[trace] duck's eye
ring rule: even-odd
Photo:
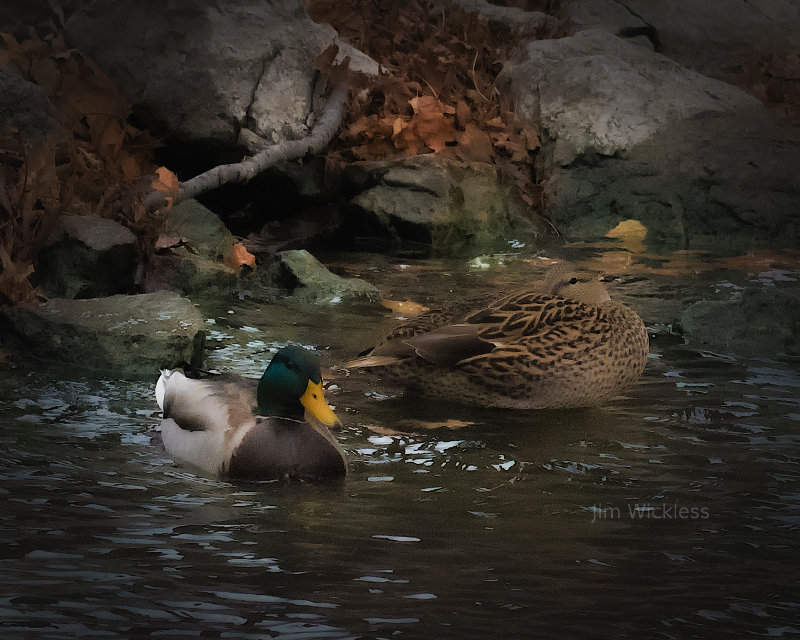
[[[578,283],[578,278],[576,277],[574,277],[569,280],[569,284],[573,285]]]
[[[293,363],[289,362],[286,363],[286,368],[290,370],[294,370],[295,369],[295,365]]]
[[[318,398],[317,394],[314,394],[312,395],[313,399],[317,399]]]

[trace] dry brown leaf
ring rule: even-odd
[[[233,247],[226,259],[226,264],[236,270],[237,274],[241,272],[243,266],[247,266],[254,270],[256,269],[255,256],[247,251],[243,244],[239,243],[233,244]]]
[[[459,100],[456,105],[456,126],[463,131],[471,120],[471,112],[469,107],[464,100]]]
[[[414,0],[403,3],[365,3],[358,0],[310,0],[309,10],[314,19],[333,25],[341,36],[389,70],[390,74],[379,79],[361,100],[354,102],[342,135],[330,148],[328,157],[346,160],[371,160],[400,155],[436,152],[450,155],[468,161],[490,162],[515,182],[525,201],[541,212],[541,189],[533,182],[535,154],[540,145],[538,130],[521,123],[515,114],[515,105],[496,90],[496,81],[503,64],[519,50],[515,35],[453,6],[444,11],[437,4]]]
[[[332,43],[316,57],[312,64],[312,68],[317,71],[325,71],[331,68],[338,54],[339,48],[335,43]]]
[[[123,149],[118,153],[116,158],[122,171],[123,176],[126,180],[130,180],[141,175],[141,169],[137,160],[137,159],[130,155],[126,150]]]
[[[493,149],[491,141],[488,134],[472,123],[469,123],[464,131],[458,133],[457,139],[459,143],[459,147],[453,150],[459,157],[466,161],[492,162],[493,156]]]
[[[416,115],[421,117],[434,118],[440,117],[445,114],[450,115],[455,115],[455,108],[444,104],[436,98],[432,96],[422,95],[409,100],[409,103],[412,107]]]
[[[521,131],[522,135],[525,140],[527,149],[530,152],[538,150],[540,148],[541,144],[539,133],[535,128],[528,126],[524,126]]]
[[[58,91],[61,81],[61,74],[55,62],[51,57],[33,60],[31,64],[30,71],[34,81],[41,87],[45,95],[53,95]]]
[[[451,418],[443,420],[426,421],[411,419],[403,420],[398,422],[398,426],[410,429],[417,429],[430,430],[444,428],[452,430],[459,429],[475,425],[475,422],[463,421],[456,419]]]
[[[151,185],[152,189],[167,194],[167,197],[171,199],[177,193],[179,186],[177,175],[165,167],[161,166],[156,169],[154,180]]]
[[[114,117],[102,116],[96,116],[87,120],[91,123],[90,130],[90,135],[92,147],[98,151],[104,158],[111,159],[115,158],[124,143],[125,133],[121,122]]]
[[[454,123],[455,108],[444,104],[432,96],[422,95],[408,101],[414,112],[414,116],[409,126],[405,126],[400,133],[405,134],[401,137],[395,134],[401,143],[397,148],[414,149],[420,149],[427,147],[436,152],[442,151],[451,143],[455,141],[456,134]],[[413,140],[412,136],[416,136],[417,140]]]
[[[343,135],[354,137],[360,136],[368,132],[374,128],[377,118],[378,117],[374,116],[365,116],[358,119],[350,124],[343,133]]]
[[[12,52],[20,52],[20,44],[12,34],[4,32],[0,32],[0,37],[8,50]]]

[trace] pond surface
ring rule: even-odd
[[[750,287],[800,294],[798,257],[720,260],[679,254],[625,265],[627,253],[575,250],[576,255],[619,276],[613,293],[638,310],[652,330],[651,358],[642,380],[623,398],[592,410],[520,412],[483,410],[397,397],[397,391],[362,374],[335,368],[368,346],[404,312],[374,305],[261,303],[247,296],[223,307],[203,306],[209,325],[210,367],[258,376],[274,350],[289,340],[321,348],[331,402],[347,425],[337,434],[349,457],[349,475],[342,485],[218,482],[176,465],[159,445],[153,383],[90,378],[42,364],[2,370],[0,381],[0,543],[0,635],[5,638],[551,638],[795,637],[800,631],[800,598],[797,578],[800,513],[800,377],[797,359],[772,351],[741,356],[696,348],[671,329],[685,306],[699,299],[739,294]],[[365,255],[325,257],[339,270],[371,280],[387,298],[426,305],[485,291],[501,292],[540,278],[547,260],[523,254],[473,262],[401,261]]]

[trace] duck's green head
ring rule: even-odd
[[[306,410],[321,422],[329,426],[341,422],[327,403],[323,391],[321,374],[318,355],[313,352],[296,346],[287,346],[278,351],[272,359],[260,381],[257,390],[258,414],[268,416],[273,415],[289,417],[302,417]]]

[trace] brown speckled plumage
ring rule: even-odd
[[[605,289],[596,277],[560,265],[551,269],[542,285],[535,290],[514,293],[470,313],[449,316],[438,311],[427,312],[399,326],[365,357],[348,364],[353,367],[371,367],[375,376],[395,381],[430,396],[488,406],[524,409],[574,407],[597,405],[621,392],[639,378],[646,363],[649,346],[647,333],[642,321],[635,312],[621,304],[611,301]]]

